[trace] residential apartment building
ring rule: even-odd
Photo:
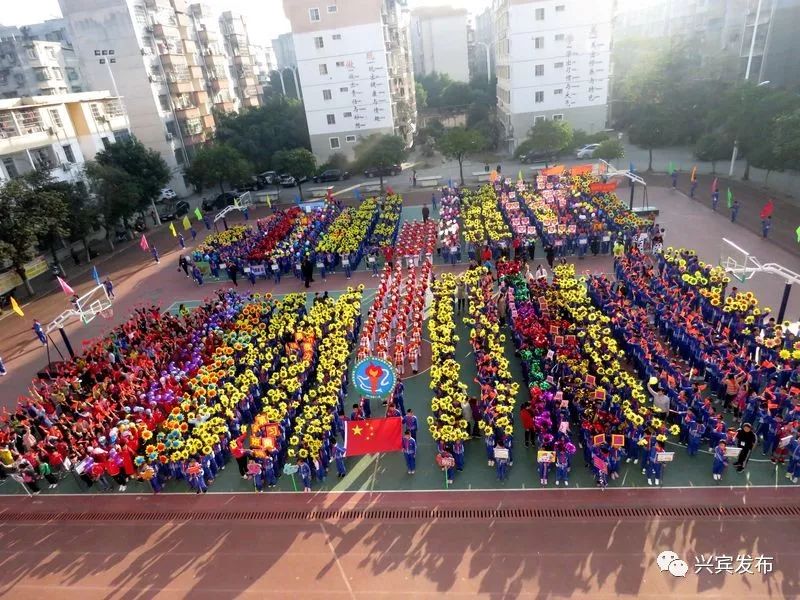
[[[234,90],[242,108],[247,108],[259,106],[261,102],[261,92],[257,84],[254,59],[251,49],[246,27],[242,16],[230,11],[224,11],[220,18],[220,26],[229,62],[229,72],[234,85]]]
[[[800,52],[800,38],[796,35],[800,16],[800,0],[706,0],[702,2],[680,2],[676,0],[617,0],[614,18],[614,43],[632,39],[645,40],[682,40],[688,43],[704,76],[735,80],[745,77],[752,42],[755,35],[749,78],[754,81],[769,81],[774,85],[795,90],[800,89],[800,64],[796,59]]]
[[[594,132],[606,128],[610,64],[612,0],[594,0],[589,3],[579,0],[495,0],[496,59],[498,115],[505,132],[506,148],[510,153],[525,139],[530,128],[541,119],[566,120],[573,128]]]
[[[85,89],[78,60],[71,45],[67,41],[57,38],[45,37],[45,32],[34,28],[39,26],[28,27],[0,27],[0,98],[14,98],[24,96],[53,95],[80,92]]]
[[[262,102],[265,94],[265,88],[269,88],[271,84],[270,73],[274,71],[276,66],[275,59],[271,46],[255,45],[251,45],[251,53],[253,58],[254,70],[257,84]]]
[[[49,171],[55,179],[76,181],[81,178],[85,161],[94,159],[95,155],[117,139],[128,135],[127,117],[120,99],[107,92],[85,92],[73,94],[26,97],[0,100],[0,181],[15,177],[36,169]]]
[[[297,66],[297,62],[294,49],[293,33],[285,33],[272,40],[272,46],[276,61],[276,69],[280,69],[293,68]]]
[[[225,109],[226,99],[210,97],[203,71],[204,62],[195,35],[193,20],[188,12],[185,0],[58,0],[67,25],[68,34],[81,61],[89,85],[94,89],[109,89],[122,98],[128,112],[132,132],[146,145],[160,152],[172,170],[171,186],[181,195],[188,193],[182,170],[197,149],[211,138],[215,125],[212,109],[215,99]]]
[[[484,11],[475,16],[474,39],[475,46],[474,51],[474,60],[473,75],[486,77],[487,69],[490,75],[494,75],[495,71],[495,14],[493,8],[487,7]]]
[[[416,127],[416,103],[410,52],[409,29],[409,15],[403,0],[362,0],[358,2],[343,0],[284,0],[283,7],[290,22],[312,149],[319,162],[324,162],[332,153],[341,153],[352,159],[354,148],[359,138],[379,133],[400,135],[411,145]]]
[[[212,104],[217,110],[224,112],[238,111],[240,107],[238,97],[235,91],[234,83],[229,73],[229,60],[225,48],[224,38],[220,26],[219,15],[206,4],[202,3],[194,3],[188,6],[189,15],[192,20],[193,33],[199,56],[205,89]]]
[[[412,56],[415,75],[427,75],[435,72],[448,75],[453,81],[468,82],[470,74],[468,44],[468,13],[466,9],[457,9],[446,6],[418,8],[412,11],[410,26]]]

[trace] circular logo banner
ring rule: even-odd
[[[389,362],[379,358],[371,357],[367,357],[357,362],[353,369],[353,382],[359,394],[374,399],[381,399],[387,397],[393,390],[396,384],[397,376],[394,367]]]

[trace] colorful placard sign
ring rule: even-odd
[[[391,394],[397,382],[397,376],[394,367],[388,361],[375,357],[367,357],[357,362],[353,368],[352,379],[357,391],[360,395],[375,399],[383,399]]]
[[[625,440],[625,436],[621,434],[612,434],[611,439],[612,437],[611,443],[612,447],[620,448],[624,446]]]
[[[555,453],[552,451],[543,450],[539,450],[537,453],[537,463],[555,463]]]

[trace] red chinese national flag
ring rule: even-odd
[[[398,451],[402,450],[402,417],[391,417],[389,418],[380,418],[346,422],[345,448],[348,456],[352,456],[375,453]]]

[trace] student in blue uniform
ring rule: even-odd
[[[498,480],[503,481],[507,474],[507,467],[509,460],[505,458],[495,457],[493,463],[496,469],[496,475]],[[495,449],[503,449],[502,444],[498,441],[495,446]]]
[[[410,432],[412,438],[416,439],[418,428],[418,419],[414,414],[412,409],[408,409],[404,418],[405,429]]]
[[[334,448],[334,457],[336,465],[338,477],[343,478],[347,472],[345,464],[344,459],[346,455],[346,450],[342,442],[337,442]]]
[[[318,457],[318,458],[314,460],[314,465],[316,473],[316,477],[318,481],[323,482],[325,481],[327,474],[327,469],[321,450]]]
[[[464,441],[458,440],[453,443],[452,448],[452,452],[454,456],[456,469],[460,472],[463,471],[464,463],[465,462],[464,455],[465,450],[463,442]]]
[[[724,470],[728,463],[728,459],[725,455],[726,445],[725,441],[720,441],[714,451],[714,455],[712,468],[713,480],[721,480]]]
[[[549,462],[538,462],[537,466],[541,485],[545,487],[548,483],[549,472],[551,465]]]
[[[655,485],[659,487],[661,478],[662,478],[663,464],[657,461],[657,454],[664,451],[659,441],[657,442],[651,446],[648,454],[647,475],[648,481],[648,485],[653,485],[653,480],[655,481]]]
[[[697,455],[701,443],[702,433],[702,426],[697,423],[690,423],[688,431],[688,438],[687,451],[690,457]]]
[[[412,476],[415,472],[416,462],[416,454],[417,446],[416,441],[412,436],[410,431],[406,429],[403,441],[403,452],[407,467],[407,473]]]
[[[311,492],[311,469],[310,467],[303,458],[298,458],[298,473],[301,478],[304,488],[304,492]]]
[[[273,488],[277,483],[277,479],[275,474],[274,465],[274,461],[271,455],[268,454],[265,458],[263,462],[263,471],[268,487]]]
[[[567,487],[569,482],[568,482],[570,466],[570,454],[565,450],[559,450],[556,454],[556,485],[558,486],[563,482],[564,486]]]
[[[495,444],[496,446],[494,434],[490,434],[485,436],[484,440],[485,442],[485,447],[487,455],[487,463],[489,467],[495,466],[494,452]]]

